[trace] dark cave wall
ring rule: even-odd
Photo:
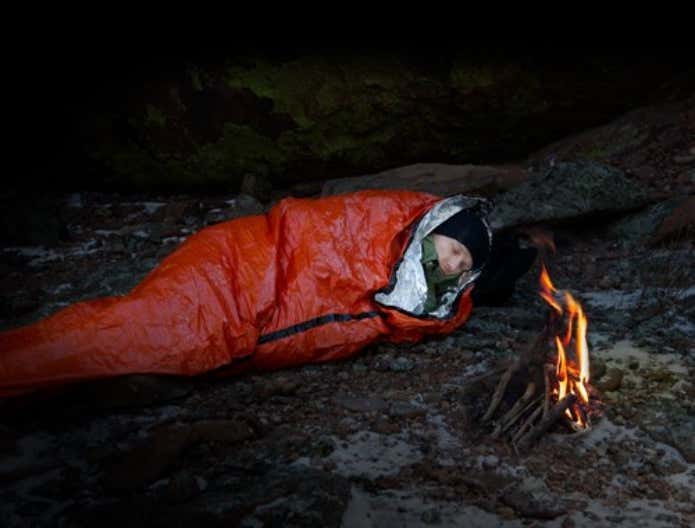
[[[152,56],[114,52],[68,63],[52,94],[40,91],[46,116],[26,126],[39,131],[47,147],[40,155],[62,174],[53,184],[60,187],[149,191],[238,190],[245,174],[260,176],[275,186],[369,173],[417,162],[468,163],[496,163],[520,160],[543,145],[603,123],[635,107],[678,94],[677,82],[684,68],[682,60],[662,51],[532,48],[443,47],[432,50],[406,49],[341,49],[337,50],[291,49],[216,50],[214,54]]]

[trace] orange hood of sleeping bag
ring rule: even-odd
[[[325,198],[287,198],[277,203],[267,214],[240,218],[207,227],[193,235],[167,257],[128,294],[75,303],[34,324],[0,333],[0,396],[14,395],[75,381],[135,373],[194,375],[212,371],[227,374],[249,369],[266,370],[346,358],[377,339],[398,342],[420,340],[425,334],[448,333],[465,321],[471,311],[470,288],[462,291],[444,317],[419,315],[374,299],[393,290],[398,280],[396,272],[420,219],[444,198],[411,191],[364,191]]]

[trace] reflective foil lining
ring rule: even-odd
[[[431,312],[423,313],[427,295],[427,287],[424,270],[421,263],[422,249],[422,240],[439,225],[455,214],[465,209],[478,214],[486,225],[490,242],[492,241],[492,233],[486,218],[492,207],[491,202],[483,198],[460,195],[455,195],[446,198],[439,202],[422,217],[416,227],[409,245],[395,270],[395,284],[389,292],[380,292],[375,295],[375,301],[385,306],[393,307],[415,315],[442,318],[448,317],[453,303],[461,291],[470,286],[480,274],[481,270],[474,272],[454,290],[444,294],[437,308]]]

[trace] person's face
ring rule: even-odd
[[[472,268],[473,261],[470,253],[467,247],[457,240],[446,236],[434,233],[433,240],[438,257],[438,262],[442,272],[446,275],[457,275]]]

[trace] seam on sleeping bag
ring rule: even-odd
[[[259,336],[258,345],[287,337],[295,334],[300,333],[319,326],[333,322],[345,322],[349,321],[367,319],[382,316],[378,311],[372,311],[356,314],[330,314],[306,321],[289,327]]]

